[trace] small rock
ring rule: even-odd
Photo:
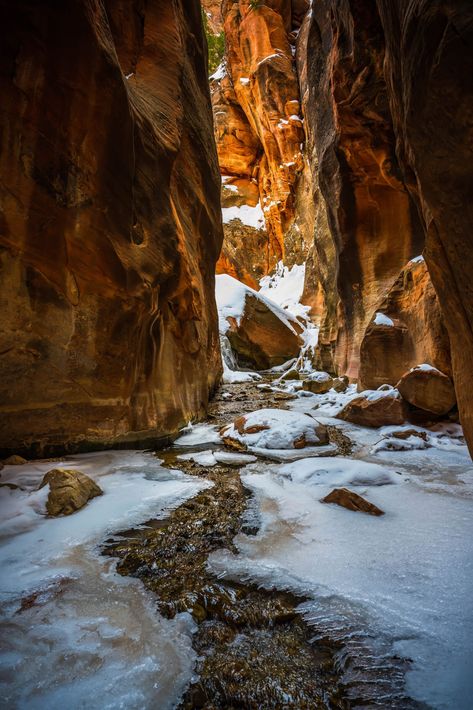
[[[445,415],[456,405],[456,397],[454,387],[450,378],[436,368],[426,365],[422,365],[412,369],[403,375],[397,386],[397,388],[406,401],[415,407],[439,415]]]
[[[280,378],[283,380],[299,380],[300,376],[299,372],[295,369],[292,369],[287,372]]]
[[[390,425],[402,425],[405,419],[405,404],[396,389],[385,393],[379,392],[379,396],[377,391],[365,391],[347,404],[337,416],[337,418],[363,426],[374,427],[378,427]]]
[[[49,484],[50,490],[46,506],[47,511],[50,516],[70,515],[81,508],[91,499],[97,496],[102,495],[103,491],[91,478],[79,471],[57,468],[47,472],[44,477],[39,488]]]
[[[333,383],[333,379],[328,373],[324,372],[315,372],[310,375],[303,383],[303,389],[310,392],[314,394],[324,394],[328,392],[332,387]]]
[[[333,503],[352,511],[367,513],[371,515],[378,516],[384,515],[384,512],[375,505],[371,503],[356,493],[345,488],[339,488],[334,490],[320,501],[323,503]]]
[[[398,439],[405,440],[412,436],[414,436],[422,439],[427,442],[427,433],[423,431],[419,431],[414,429],[405,429],[403,430],[393,431],[388,435]]]
[[[27,463],[27,460],[22,457],[18,455],[12,455],[5,459],[4,461],[4,465],[23,465]]]
[[[333,379],[332,387],[336,392],[341,393],[345,392],[349,384],[349,378],[346,376],[341,376]]]

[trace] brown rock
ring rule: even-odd
[[[399,425],[403,423],[405,419],[405,406],[402,399],[398,393],[392,396],[376,396],[372,398],[362,393],[362,394],[349,402],[337,416],[339,418],[359,425],[371,427],[379,427],[389,425]],[[370,393],[371,397],[375,393]]]
[[[241,366],[249,366],[261,370],[267,369],[285,362],[297,356],[302,344],[300,336],[302,329],[295,319],[290,320],[292,329],[287,325],[255,294],[248,293],[246,296],[244,313],[239,324],[233,319],[229,319],[230,327],[226,334]]]
[[[334,489],[334,490],[320,501],[324,503],[333,503],[352,511],[367,513],[371,515],[378,516],[384,515],[384,512],[375,505],[371,503],[356,493],[345,488]]]
[[[83,507],[90,499],[103,494],[102,490],[91,478],[79,471],[58,468],[47,472],[43,478],[40,489],[49,483],[50,489],[46,506],[48,514],[52,516],[69,515]]]
[[[3,464],[6,465],[22,465],[27,463],[27,460],[20,456],[16,455],[12,455],[10,456],[4,460]]]
[[[331,389],[333,384],[333,380],[331,376],[327,373],[323,372],[317,372],[303,382],[303,389],[311,392],[315,394],[322,394],[327,393]]]
[[[341,376],[333,379],[332,387],[336,392],[341,393],[345,392],[348,387],[349,383],[349,379],[345,376]]]
[[[208,398],[221,374],[214,294],[214,270],[222,239],[219,173],[212,131],[212,119],[200,9],[198,0],[94,1],[37,4],[22,0],[3,4],[0,86],[2,98],[0,172],[0,261],[1,363],[0,394],[0,448],[46,454],[56,449],[93,448],[107,444],[152,442],[175,431],[187,420],[204,415]]]
[[[405,372],[420,362],[428,362],[447,374],[451,376],[450,344],[438,301],[425,263],[422,259],[408,263],[382,303],[376,309],[376,313],[366,331],[361,345],[360,356],[360,366],[358,384],[360,390],[378,388],[383,382],[394,386]],[[391,325],[383,324],[390,321]]]
[[[421,367],[417,367],[404,374],[397,385],[397,388],[405,400],[417,408],[439,415],[447,414],[456,404],[456,400],[455,389],[451,380],[448,376],[438,370],[433,368],[425,369]]]

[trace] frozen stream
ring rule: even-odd
[[[108,452],[67,458],[61,465],[79,469],[97,481],[105,494],[89,502],[85,508],[69,517],[53,519],[44,517],[45,489],[34,493],[46,470],[60,466],[60,462],[4,467],[1,481],[13,481],[25,490],[0,489],[1,639],[0,673],[2,708],[59,708],[174,708],[191,676],[195,659],[191,643],[194,624],[189,614],[182,614],[171,621],[159,617],[152,597],[137,580],[119,576],[114,570],[116,561],[100,556],[98,546],[113,532],[164,514],[207,486],[204,482],[175,471],[164,470],[153,455],[135,452]]]
[[[473,693],[473,467],[457,425],[444,426],[428,434],[428,443],[414,437],[411,451],[388,451],[383,443],[390,429],[368,430],[331,418],[352,393],[341,395],[302,395],[288,404],[295,410],[312,412],[323,422],[337,425],[356,443],[352,455],[269,462],[259,458],[241,469],[242,482],[254,493],[251,509],[261,528],[256,535],[237,535],[238,556],[225,549],[212,554],[207,565],[219,577],[256,582],[268,588],[287,589],[310,599],[299,609],[314,630],[314,638],[328,636],[343,643],[339,656],[345,682],[357,692],[362,684],[378,707],[404,707],[395,701],[404,694],[439,710],[469,710]],[[99,546],[113,533],[160,516],[211,484],[180,472],[163,468],[154,456],[137,452],[109,452],[67,458],[63,465],[79,468],[99,482],[105,493],[69,518],[49,519],[44,516],[45,491],[35,491],[45,471],[61,463],[46,463],[4,468],[1,481],[15,481],[24,491],[0,488],[1,542],[1,694],[5,708],[174,708],[191,679],[196,658],[191,642],[195,624],[187,613],[168,621],[159,615],[152,597],[137,580],[117,575],[114,561],[100,556]],[[218,465],[220,446],[216,426],[200,425],[190,428],[177,444],[184,460],[193,454],[206,466]],[[380,519],[319,502],[337,485],[350,487],[386,511]],[[411,660],[408,665],[392,663],[393,656]],[[229,399],[237,386],[227,385]]]

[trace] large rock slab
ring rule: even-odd
[[[295,317],[255,291],[226,274],[216,277],[217,285],[216,291],[221,333],[226,335],[237,358],[239,365],[264,370],[283,363],[297,356],[302,345],[302,327]]]
[[[41,456],[55,450],[92,448],[119,442],[150,443],[175,432],[185,422],[204,414],[208,398],[221,373],[214,295],[214,271],[222,239],[219,172],[215,150],[200,3],[195,0],[153,0],[147,3],[133,0],[38,3],[21,0],[9,4],[2,25],[0,80],[2,107],[0,119],[1,146],[0,309],[1,314],[0,449]]]
[[[224,443],[231,448],[239,450],[252,449],[266,449],[271,450],[302,449],[308,446],[322,445],[328,443],[328,436],[326,428],[315,419],[307,414],[277,409],[263,409],[237,418],[233,423],[222,428],[220,435]]]
[[[456,404],[456,398],[455,389],[451,379],[446,375],[435,368],[427,364],[423,364],[416,367],[405,373],[397,384],[397,388],[405,400],[417,408],[439,415],[447,414]]]
[[[47,513],[52,516],[70,515],[85,506],[88,501],[95,497],[103,494],[102,490],[91,478],[79,471],[60,468],[50,470],[45,475],[41,483],[40,488],[48,484],[50,489],[46,505]]]
[[[349,401],[337,416],[339,418],[360,425],[370,427],[378,427],[390,425],[399,425],[403,423],[405,419],[405,405],[399,392],[395,389],[362,392],[359,396]]]

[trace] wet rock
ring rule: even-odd
[[[332,387],[336,392],[341,393],[345,392],[348,387],[349,383],[349,378],[346,376],[341,376],[333,379]]]
[[[311,392],[315,394],[325,394],[331,389],[333,384],[333,380],[331,376],[326,372],[316,372],[310,374],[303,382],[303,389],[307,391]]]
[[[397,388],[407,402],[417,408],[439,415],[447,414],[456,404],[456,396],[453,384],[449,377],[435,368],[427,365],[421,365],[404,374],[398,383]]]
[[[48,514],[52,516],[69,515],[80,509],[90,500],[95,497],[103,494],[101,488],[89,477],[80,471],[67,469],[57,468],[46,473],[39,488],[49,484],[50,490],[46,506]]]
[[[5,459],[3,463],[5,465],[23,465],[27,463],[27,460],[22,457],[18,455],[12,455]]]
[[[384,512],[375,505],[371,503],[356,493],[345,488],[334,489],[334,490],[320,501],[323,503],[332,503],[340,506],[352,511],[367,513],[371,515],[378,516],[384,515]]]
[[[370,391],[364,392],[348,403],[336,417],[359,425],[371,427],[377,427],[389,425],[399,425],[403,423],[405,419],[405,405],[398,391],[393,389],[386,391]]]

